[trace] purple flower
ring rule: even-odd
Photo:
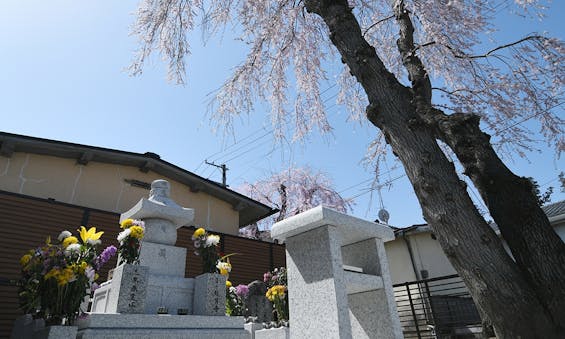
[[[270,281],[272,277],[271,273],[269,272],[265,273],[264,274],[264,282],[266,283]]]
[[[236,294],[240,297],[244,298],[248,295],[249,291],[249,289],[247,285],[246,285],[241,284],[236,287]]]
[[[93,284],[92,282],[91,288],[91,292],[93,292],[97,290],[100,286],[95,281]]]
[[[96,271],[97,270],[98,270],[106,263],[116,254],[117,250],[116,246],[111,245],[106,248],[95,260]]]

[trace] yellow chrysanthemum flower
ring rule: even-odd
[[[88,266],[87,262],[83,262],[85,261],[81,262],[79,266],[78,267],[78,272],[82,274],[84,274],[85,271]]]
[[[141,239],[142,239],[144,235],[144,231],[142,227],[138,226],[132,226],[128,229],[130,229],[130,236],[134,238]]]
[[[85,245],[89,239],[95,241],[100,239],[104,232],[103,231],[99,232],[96,232],[96,227],[92,227],[87,230],[84,226],[82,226],[76,231],[78,231],[82,240]]]
[[[133,219],[128,219],[130,218],[124,220],[120,223],[120,227],[123,229],[126,229],[132,226],[134,221]]]
[[[62,244],[64,248],[68,247],[69,245],[78,243],[78,239],[74,236],[69,236],[63,240]]]
[[[44,275],[44,280],[47,280],[58,275],[59,269],[55,268],[52,269]]]
[[[204,228],[198,228],[193,234],[192,238],[197,238],[203,236],[206,232]]]
[[[56,276],[57,281],[59,286],[61,286],[65,285],[71,281],[75,279],[75,275],[74,275],[72,267],[68,267],[59,272],[58,270],[58,274]]]
[[[276,285],[272,287],[266,292],[266,296],[268,300],[272,302],[276,299],[282,299],[285,297],[286,287],[282,285]]]
[[[27,255],[22,256],[20,260],[21,267],[22,266],[26,266],[30,261],[32,257],[30,254],[25,254]]]
[[[226,280],[226,288],[228,288],[232,287],[232,283],[228,280]]]

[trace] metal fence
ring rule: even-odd
[[[481,319],[477,309],[465,285],[457,274],[441,277],[393,285],[397,307],[403,332],[406,339],[413,338],[437,338],[441,339],[456,338],[472,338],[477,333],[481,331]]]

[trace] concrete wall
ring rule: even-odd
[[[563,219],[555,222],[554,223],[554,229],[561,239],[565,242],[565,218],[561,218]]]
[[[428,270],[428,278],[431,278],[455,274],[456,272],[443,252],[438,241],[432,238],[430,232],[421,232],[419,233],[412,233],[406,235],[408,242],[412,249],[414,265],[416,269],[417,273],[415,274],[406,242],[400,235],[395,240],[385,243],[385,247],[389,261],[393,284],[422,279],[421,270]]]
[[[417,231],[406,235],[412,249],[417,275],[414,272],[406,242],[400,235],[395,240],[385,243],[385,247],[390,265],[390,268],[393,284],[422,279],[421,270],[428,270],[428,278],[432,278],[455,274],[457,273],[446,257],[438,241],[432,238],[431,232],[419,232]],[[557,221],[552,222],[554,229],[563,241],[565,241],[565,218],[561,218]],[[503,245],[506,251],[510,254],[509,246],[503,240]]]
[[[10,158],[0,156],[0,190],[23,194],[41,198],[52,198],[58,201],[93,208],[120,213],[128,210],[143,197],[148,197],[149,191],[145,189],[131,186],[123,179],[133,179],[149,183],[156,179],[167,179],[171,184],[171,196],[180,206],[195,208],[195,216],[194,225],[204,227],[228,234],[234,234],[238,233],[239,215],[230,204],[203,192],[194,193],[190,191],[188,187],[176,181],[161,176],[151,171],[144,173],[134,167],[119,165],[91,162],[86,165],[78,165],[75,160],[43,155],[15,152]]]

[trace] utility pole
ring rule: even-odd
[[[227,170],[229,170],[226,166],[226,164],[224,164],[218,165],[213,162],[209,162],[206,160],[205,159],[205,163],[212,166],[216,167],[222,170],[222,184],[224,187],[228,187],[226,183],[226,174]]]

